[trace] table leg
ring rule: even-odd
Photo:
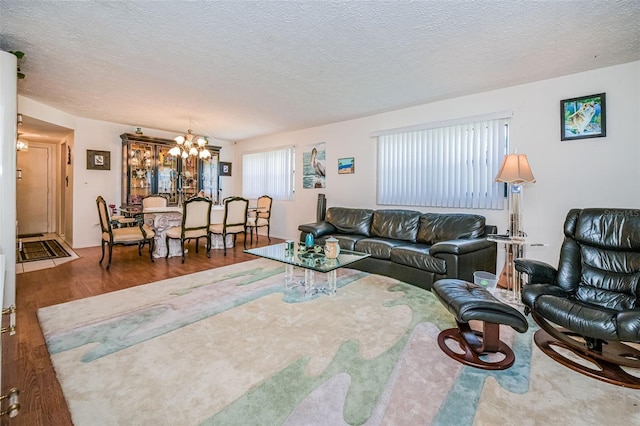
[[[309,297],[314,294],[315,285],[314,280],[314,271],[310,269],[305,269],[305,276],[304,281],[305,297]]]
[[[294,281],[293,274],[294,268],[292,264],[286,264],[285,267],[285,290],[290,290],[294,288]]]
[[[337,270],[333,270],[327,273],[327,292],[330,298],[331,297],[336,297],[337,289]]]

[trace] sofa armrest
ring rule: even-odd
[[[446,274],[441,278],[453,278],[473,282],[474,278],[473,275],[475,271],[484,271],[495,273],[496,268],[497,244],[484,238],[474,238],[470,239],[459,239],[439,242],[432,245],[429,254],[434,257],[445,261],[446,265]]]
[[[321,222],[311,223],[300,225],[298,226],[298,230],[302,232],[312,234],[316,238],[320,238],[324,236],[332,234],[336,232],[336,228],[329,223],[322,221]]]
[[[535,260],[523,259],[515,259],[514,261],[515,269],[519,272],[527,274],[529,278],[528,283],[533,284],[543,283],[546,284],[555,284],[557,273],[557,269],[547,263]]]
[[[434,256],[437,254],[441,253],[458,255],[478,251],[495,245],[495,243],[489,241],[484,238],[475,238],[473,239],[463,239],[444,241],[433,244],[430,249],[430,255]]]

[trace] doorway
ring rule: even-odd
[[[74,134],[74,130],[22,114],[22,125],[18,125],[18,136],[29,143],[28,151],[21,151],[17,153],[18,180],[16,182],[16,206],[18,225],[18,234],[56,233],[70,246],[72,246],[72,195],[73,169],[71,161]]]
[[[28,150],[17,152],[16,208],[17,212],[18,236],[45,234],[52,231],[50,224],[55,223],[52,219],[53,213],[51,207],[52,203],[51,196],[53,192],[51,186],[51,170],[53,170],[53,145],[30,143]]]

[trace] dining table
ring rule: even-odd
[[[152,207],[143,209],[144,223],[154,229],[155,235],[155,245],[153,254],[154,258],[161,258],[167,256],[167,248],[169,252],[169,257],[180,256],[182,255],[180,240],[170,239],[168,249],[166,242],[166,231],[171,228],[182,225],[182,218],[183,208],[178,206],[167,206],[163,207]],[[210,217],[211,224],[222,223],[224,219],[224,206],[218,205],[212,205]],[[222,235],[212,235],[211,240],[211,249],[224,249]],[[234,247],[233,240],[233,235],[226,235],[226,248]]]

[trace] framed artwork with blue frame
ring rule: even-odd
[[[561,141],[567,140],[606,137],[606,93],[591,95],[568,99],[561,100],[560,104],[561,122]]]

